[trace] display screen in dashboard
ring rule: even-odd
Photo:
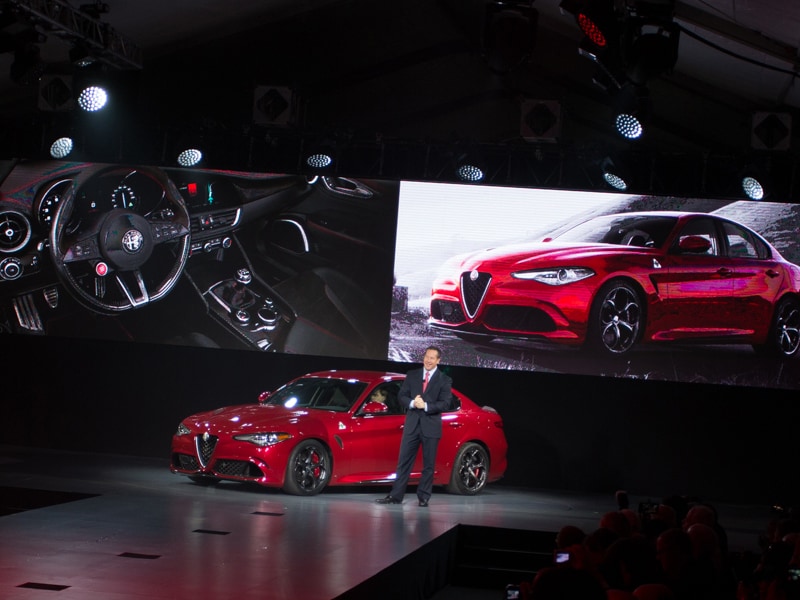
[[[199,177],[177,182],[178,188],[187,205],[191,209],[208,209],[212,210],[216,208],[225,207],[239,204],[236,191],[228,181]]]

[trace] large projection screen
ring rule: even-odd
[[[585,243],[579,234],[549,241],[577,225],[600,216],[646,212],[676,221],[684,212],[721,217],[751,230],[771,244],[788,262],[799,263],[798,230],[800,207],[790,204],[612,194],[605,193],[403,182],[400,195],[395,271],[396,289],[388,359],[403,362],[416,359],[426,344],[434,343],[443,349],[449,363],[471,367],[796,389],[800,383],[797,359],[763,353],[760,332],[770,328],[779,292],[796,299],[797,267],[773,263],[743,229],[730,225],[714,238],[714,248],[682,252],[657,248],[665,240],[629,239],[605,237],[602,243]],[[602,312],[591,313],[602,283],[611,279],[630,281],[639,293],[637,315],[642,335],[628,352],[614,353],[594,350],[580,339],[614,323],[592,324]],[[546,284],[532,277],[559,276],[546,270],[563,268],[580,278],[590,271],[585,280],[559,285]],[[797,337],[796,300],[792,301],[786,335]],[[604,232],[632,221],[621,217],[600,222]],[[707,235],[698,226],[685,232]],[[646,343],[645,333],[663,343]],[[624,321],[622,306],[623,297],[616,311]]]
[[[799,206],[792,204],[415,182],[140,166],[5,160],[0,171],[0,333],[179,345],[401,363],[415,363],[429,343],[442,347],[448,365],[474,368],[787,389],[800,389],[799,358],[776,351],[778,337],[789,349],[798,342],[800,281]]]

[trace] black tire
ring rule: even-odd
[[[481,445],[474,442],[468,442],[461,447],[457,453],[453,466],[450,481],[446,488],[449,493],[464,495],[474,495],[479,493],[485,486],[488,480],[490,461],[488,451]]]
[[[590,319],[587,336],[587,345],[591,348],[609,355],[622,355],[628,353],[641,338],[645,322],[645,306],[640,294],[633,285],[620,279],[607,282],[601,287],[590,310]]]
[[[800,301],[791,297],[786,297],[781,300],[776,307],[766,343],[755,347],[756,351],[767,356],[790,358],[798,355],[800,347]]]
[[[314,440],[303,440],[295,447],[291,454],[287,465],[283,490],[289,494],[305,496],[315,495],[321,492],[327,485],[330,479],[332,466],[330,454],[321,442]]]

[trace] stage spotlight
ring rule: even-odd
[[[644,134],[646,124],[651,112],[651,102],[647,88],[627,83],[615,95],[613,104],[614,108],[614,123],[617,133],[628,140],[639,140]]]
[[[615,11],[614,0],[563,0],[560,4],[561,9],[572,14],[578,26],[584,34],[589,42],[599,49],[605,50],[619,45],[622,30],[619,17]]]
[[[96,85],[92,85],[83,89],[78,96],[78,104],[80,108],[87,112],[95,112],[101,110],[106,106],[108,99],[108,94],[104,88]]]
[[[329,154],[325,152],[316,152],[306,156],[306,164],[313,169],[324,169],[330,166],[333,162],[333,157]]]
[[[624,59],[628,80],[639,86],[644,85],[650,78],[658,76],[671,70],[677,61],[678,53],[679,34],[680,30],[676,24],[671,22],[651,22],[645,19],[631,18],[627,24],[625,36]]]
[[[739,179],[742,191],[748,199],[758,201],[763,200],[769,193],[771,187],[771,183],[769,175],[766,169],[754,164],[748,164],[743,168],[739,174]]]
[[[603,180],[611,187],[618,191],[628,191],[632,183],[632,176],[626,167],[620,161],[616,161],[610,157],[606,157],[601,162],[600,167]]]
[[[762,200],[765,195],[764,187],[758,179],[752,176],[744,176],[742,179],[742,188],[746,196],[752,200]]]
[[[337,144],[332,138],[326,137],[309,142],[304,142],[304,149],[302,154],[304,163],[306,167],[313,171],[325,171],[330,169],[335,166],[337,154]]]
[[[74,140],[68,136],[63,136],[56,139],[51,145],[49,151],[50,156],[55,159],[63,159],[70,155],[74,147]]]
[[[536,44],[538,24],[538,11],[531,6],[531,2],[519,3],[495,0],[488,2],[485,6],[483,41],[483,49],[490,68],[497,73],[506,73],[528,60],[531,55]]]
[[[196,148],[188,148],[179,152],[177,159],[178,165],[184,167],[192,167],[197,165],[202,161],[203,157],[202,151]]]
[[[483,180],[485,176],[483,169],[475,164],[467,163],[458,165],[456,172],[460,180],[469,183],[477,183]]]

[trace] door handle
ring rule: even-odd
[[[766,275],[771,278],[779,277],[780,276],[780,272],[773,270],[775,269],[769,269],[766,271]]]

